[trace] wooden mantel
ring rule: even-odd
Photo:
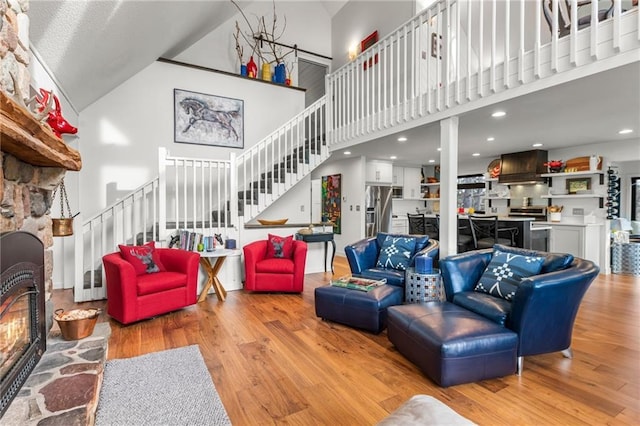
[[[64,141],[57,137],[48,126],[37,121],[32,114],[19,105],[5,93],[0,90],[0,124],[1,132],[0,147],[2,151],[10,154],[22,161],[32,165],[46,167],[60,167],[70,171],[79,171],[82,165],[80,153],[67,145]]]

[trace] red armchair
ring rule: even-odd
[[[307,251],[307,243],[293,239],[291,256],[280,258],[272,257],[268,259],[267,254],[269,240],[259,240],[244,246],[245,274],[245,290],[260,292],[284,292],[299,293],[303,291],[305,266]]]
[[[107,295],[107,311],[110,316],[123,324],[127,324],[182,308],[196,303],[197,297],[197,285],[200,254],[179,249],[155,248],[151,245],[154,251],[154,260],[161,264],[160,272],[148,273],[141,273],[119,252],[108,254],[102,257],[106,277]]]

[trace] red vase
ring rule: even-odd
[[[249,62],[247,63],[247,67],[248,77],[252,78],[256,78],[257,76],[257,66],[255,62],[254,61],[253,56],[251,56]]]

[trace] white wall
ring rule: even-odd
[[[336,70],[348,62],[348,52],[350,46],[357,45],[359,50],[361,41],[372,33],[377,30],[379,39],[383,38],[409,19],[414,16],[415,0],[396,0],[394,1],[377,1],[373,2],[363,1],[350,1],[332,18],[331,37],[333,62],[332,69]]]
[[[355,158],[348,158],[330,163],[319,167],[312,173],[312,179],[319,179],[323,176],[337,174],[342,174],[341,187],[342,196],[341,211],[342,215],[341,230],[341,234],[335,234],[336,249],[336,253],[344,255],[344,247],[349,244],[364,238],[365,204],[365,157],[357,157]],[[340,151],[331,155],[343,155]]]
[[[173,143],[174,119],[173,92],[174,88],[244,100],[244,147],[249,148],[284,123],[304,108],[304,92],[276,85],[164,63],[156,62],[81,112],[80,118],[81,136],[83,143],[83,168],[81,172],[81,209],[86,219],[115,200],[107,200],[107,185],[116,186],[115,194],[135,189],[155,177],[158,172],[158,147],[167,147],[171,155],[217,159],[228,159],[231,152],[238,154],[243,151],[237,149]]]
[[[331,57],[331,17],[320,2],[286,2],[276,2],[276,11],[278,18],[278,28],[284,27],[286,17],[286,28],[279,42],[291,46],[297,44],[301,49]],[[249,29],[241,15],[238,14],[172,59],[179,61],[199,65],[235,73],[239,73],[240,62],[236,53],[234,36],[236,20],[240,25],[241,29]],[[256,16],[264,16],[268,20],[272,17],[273,5],[270,1],[258,1],[247,6],[244,13],[255,28]],[[251,52],[248,46],[244,46],[244,63],[248,62]],[[296,69],[293,74],[293,86],[298,81]],[[290,62],[295,60],[295,55],[291,54],[285,59]],[[260,66],[258,56],[254,54],[254,61]]]

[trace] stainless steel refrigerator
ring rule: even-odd
[[[366,186],[365,195],[366,212],[365,231],[366,237],[376,236],[378,232],[389,232],[391,223],[392,211],[392,188],[389,186]]]

